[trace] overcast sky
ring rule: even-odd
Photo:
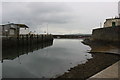
[[[10,22],[15,23],[20,23],[28,25],[32,31],[37,31],[35,32],[40,33],[46,31],[47,31],[47,25],[48,27],[48,31],[49,33],[58,34],[62,34],[79,33],[92,33],[92,29],[99,27],[100,27],[100,22],[103,24],[106,18],[109,18],[113,17],[118,16],[118,3],[116,2],[3,2],[2,5],[2,20],[3,24]]]

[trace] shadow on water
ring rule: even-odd
[[[11,45],[11,48],[6,49],[7,48],[2,48],[2,61],[5,60],[11,60],[16,59],[14,58],[21,56],[19,55],[28,54],[30,52],[32,52],[36,50],[42,49],[46,47],[52,46],[53,45],[53,41],[48,41],[50,42],[46,42],[37,44],[30,45],[28,46],[24,46],[20,47],[22,46],[13,47],[13,49]]]

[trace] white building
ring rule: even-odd
[[[24,34],[29,34],[29,27],[23,24],[17,24],[20,28],[19,27],[19,32],[20,36],[22,34],[26,35]]]
[[[29,27],[24,24],[19,24],[9,23],[11,24],[0,25],[1,32],[0,30],[1,33],[0,34],[2,34],[4,36],[17,36],[23,34],[24,34],[24,35],[29,33]]]
[[[120,18],[109,18],[111,19],[106,19],[106,21],[104,23],[104,27],[111,27],[120,26]]]

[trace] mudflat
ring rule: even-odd
[[[66,72],[62,75],[59,76],[54,80],[63,78],[67,79],[71,79],[69,78],[74,79],[78,79],[83,80],[87,79],[92,76],[108,67],[120,60],[120,55],[111,54],[107,53],[91,53],[93,57],[92,59],[88,60],[89,61],[84,64],[80,64],[76,66],[75,67],[70,69],[71,70],[67,70],[70,72]]]

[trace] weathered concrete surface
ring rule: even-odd
[[[2,59],[2,37],[0,35],[0,62]]]
[[[89,45],[91,47],[91,51],[89,52],[96,52],[105,53],[109,53],[120,54],[120,26],[115,26],[117,27],[113,27],[101,28],[95,29],[93,30],[91,38],[87,38],[82,42],[86,45]]]
[[[100,28],[96,29],[93,30],[91,39],[94,41],[98,41],[96,40],[101,41],[112,42],[110,43],[115,42],[120,42],[120,26],[117,26],[115,27]]]
[[[91,80],[93,78],[119,78],[120,80],[119,67],[120,69],[119,65],[120,67],[119,63],[120,65],[120,61],[117,62],[111,66],[107,68],[102,71],[91,77],[90,76]],[[89,79],[88,78],[88,80],[89,80]]]
[[[112,45],[106,45],[108,46],[103,45],[105,46],[95,46],[97,47],[93,46],[90,48],[92,48],[90,52],[97,52],[104,53],[108,53],[111,54],[109,53],[115,54],[119,54],[120,56],[120,48],[117,47]]]
[[[97,41],[93,41],[89,39],[85,39],[82,43],[91,47],[90,53],[91,52],[95,53],[94,52],[102,53],[106,53],[119,54],[120,56],[120,44],[118,42],[114,42],[110,43],[111,42]]]

